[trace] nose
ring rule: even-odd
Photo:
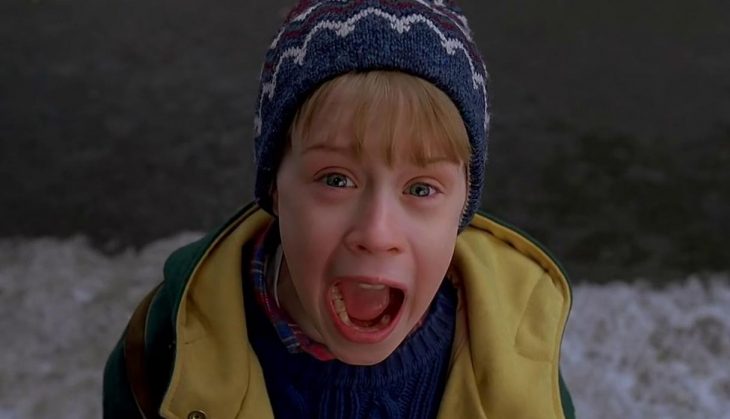
[[[398,254],[404,251],[404,238],[402,233],[404,226],[404,213],[398,204],[397,198],[391,197],[386,193],[375,193],[364,196],[359,206],[346,237],[345,243],[350,250],[357,253],[378,254]]]

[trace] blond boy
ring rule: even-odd
[[[538,245],[509,227],[475,213],[481,196],[486,155],[487,125],[486,72],[463,15],[450,1],[339,1],[302,1],[290,14],[272,44],[264,64],[255,123],[256,163],[256,202],[244,208],[220,229],[172,254],[165,266],[165,281],[141,303],[105,369],[105,417],[238,418],[480,418],[572,417],[572,405],[559,373],[560,344],[570,305],[570,290],[563,271]]]

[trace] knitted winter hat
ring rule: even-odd
[[[460,225],[460,231],[468,224],[479,205],[484,178],[488,122],[488,114],[485,66],[474,43],[465,17],[453,2],[445,0],[301,0],[288,16],[267,52],[260,79],[260,89],[254,125],[255,133],[255,155],[257,168],[255,196],[260,206],[271,213],[272,209],[271,191],[289,127],[297,110],[311,93],[322,83],[339,75],[354,71],[383,70],[399,70],[428,80],[447,94],[458,108],[464,121],[472,148],[472,155],[468,166],[469,178],[468,200]]]

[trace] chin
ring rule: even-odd
[[[333,353],[338,360],[349,365],[364,366],[370,366],[375,365],[387,359],[394,351],[389,351],[386,353],[374,353],[366,348],[361,351],[368,353],[356,354],[351,353],[339,354]]]
[[[347,342],[343,345],[333,345],[329,347],[332,354],[341,362],[352,365],[365,366],[375,365],[384,361],[393,354],[404,340],[406,336],[398,339],[394,336],[390,336],[391,339],[373,344],[367,344]]]

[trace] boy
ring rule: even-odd
[[[165,281],[139,305],[105,369],[104,405],[105,417],[235,418],[519,418],[572,416],[572,405],[558,372],[560,342],[570,306],[570,289],[562,270],[540,247],[507,226],[476,214],[483,182],[488,119],[484,67],[463,16],[453,4],[441,0],[302,1],[288,17],[265,58],[256,120],[256,203],[247,206],[217,231],[175,252],[165,264]]]

